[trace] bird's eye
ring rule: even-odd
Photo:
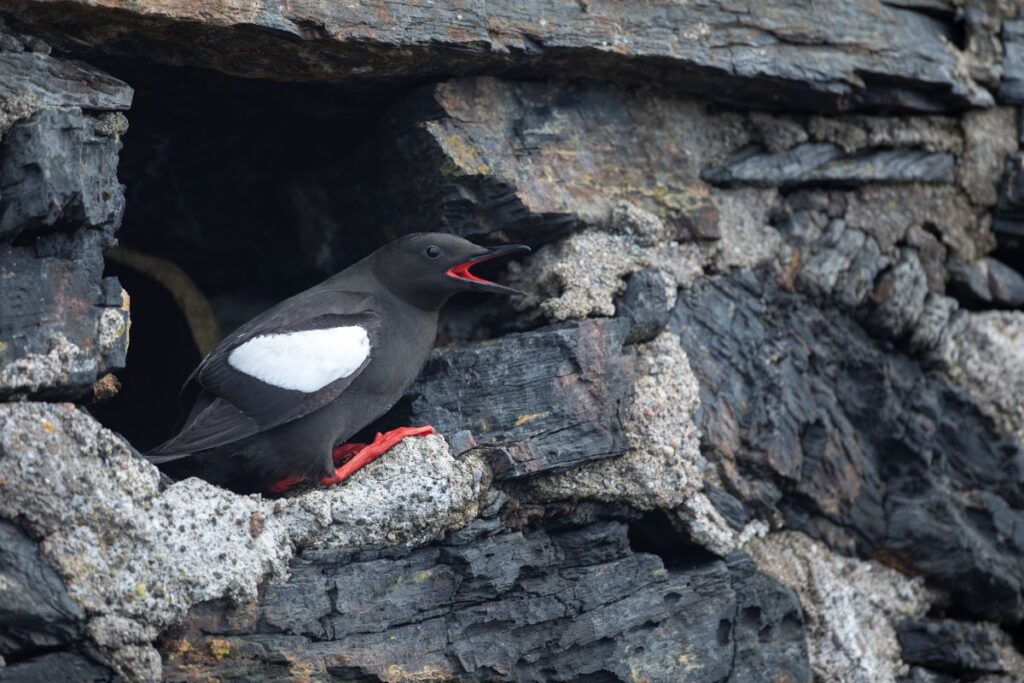
[[[442,251],[438,246],[434,245],[430,245],[424,250],[425,255],[428,259],[435,260],[441,255]]]

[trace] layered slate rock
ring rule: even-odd
[[[196,480],[167,485],[119,439],[71,407],[24,402],[0,407],[0,509],[0,576],[4,581],[0,681],[132,678],[184,680],[778,680],[1015,675],[1008,642],[991,619],[1017,630],[1024,617],[1021,466],[1019,390],[1018,316],[973,314],[959,335],[954,261],[989,267],[975,306],[1013,306],[1020,278],[985,259],[993,244],[988,225],[1004,156],[1016,150],[1016,110],[986,106],[999,83],[999,24],[1010,3],[955,3],[944,0],[709,2],[466,2],[288,3],[239,9],[238,3],[10,0],[0,13],[151,92],[128,173],[137,225],[124,241],[199,269],[202,288],[268,281],[281,288],[334,271],[380,242],[413,230],[442,229],[479,239],[544,245],[510,276],[531,292],[522,311],[467,302],[411,395],[402,417],[435,424],[445,436],[406,441],[341,487],[300,492],[281,500],[239,497]],[[0,358],[3,397],[78,398],[102,372],[122,362],[126,313],[119,285],[103,277],[100,256],[118,227],[123,201],[113,170],[131,89],[85,65],[49,55],[39,41],[0,35],[0,278],[4,296],[0,296]],[[1017,156],[1000,193],[995,228],[1015,227],[1024,193]],[[952,343],[961,358],[960,390],[926,367]],[[1008,22],[1004,102],[1014,103],[1014,30]],[[747,542],[759,565],[732,549]]]
[[[452,678],[459,680],[570,681],[585,677],[614,680],[747,681],[763,676],[792,681],[810,681],[801,611],[791,591],[756,570],[749,558],[739,554],[720,561],[702,559],[685,568],[666,567],[657,556],[631,551],[624,522],[609,520],[558,529],[489,533],[486,519],[441,543],[415,549],[305,551],[293,564],[290,581],[270,589],[257,609],[231,609],[215,603],[196,611],[188,628],[165,636],[165,681],[190,681],[212,676],[224,681],[294,676],[299,672],[314,679],[385,680]]]
[[[129,106],[133,91],[125,84],[88,66],[58,60],[44,53],[26,51],[14,38],[8,42],[21,50],[0,51],[0,134],[0,286],[5,294],[0,299],[0,396],[77,397],[87,392],[106,371],[124,366],[128,340],[128,299],[115,278],[103,278],[103,251],[112,244],[124,210],[124,189],[116,177],[120,138],[128,124],[118,111]]]
[[[471,239],[499,236],[532,244],[550,242],[585,224],[606,223],[617,201],[628,200],[664,218],[681,233],[715,235],[718,217],[699,174],[704,165],[717,162],[749,139],[737,115],[723,114],[716,121],[701,103],[603,85],[560,85],[505,82],[488,77],[448,82],[420,90],[387,113],[377,139],[331,173],[294,179],[297,194],[320,215],[355,215],[380,227],[388,237],[440,227]],[[375,200],[369,189],[388,197],[387,203]]]
[[[951,183],[954,179],[954,158],[946,153],[911,150],[884,150],[855,155],[846,155],[838,145],[827,143],[806,143],[777,154],[755,149],[745,150],[731,157],[721,166],[707,169],[702,177],[710,183],[728,187],[747,186],[792,188],[807,185],[832,186],[856,186],[870,182],[893,183]]]
[[[38,41],[29,42],[28,49],[10,50],[10,46],[19,44],[11,41],[0,54],[0,72],[5,76],[0,85],[0,101],[18,104],[4,112],[5,117],[13,114],[24,117],[31,110],[56,107],[74,107],[93,110],[127,110],[131,104],[132,90],[124,83],[99,70],[81,62],[59,59],[48,54],[48,46]],[[44,51],[31,51],[39,47]]]
[[[480,449],[486,452],[496,477],[500,479],[571,467],[583,462],[621,455],[627,448],[621,425],[624,400],[630,395],[634,374],[632,352],[622,348],[630,327],[623,319],[554,326],[530,333],[505,336],[493,342],[453,348],[434,354],[412,390],[412,422],[430,424],[448,435],[469,429]]]
[[[899,353],[887,352],[847,315],[782,290],[768,278],[740,270],[731,276],[704,279],[681,295],[669,327],[678,334],[701,386],[703,446],[710,459],[718,462],[732,492],[764,515],[782,514],[788,526],[822,539],[838,551],[878,557],[922,576],[950,593],[955,609],[966,615],[1016,623],[1024,616],[1024,544],[1010,531],[1024,522],[1024,476],[1021,446],[1001,436],[965,393],[940,377],[925,373],[916,361]]]
[[[924,15],[870,0],[828,0],[807,5],[775,0],[759,3],[757,12],[741,10],[721,0],[694,5],[671,2],[619,2],[612,0],[527,6],[513,0],[411,4],[390,0],[372,5],[295,3],[262,7],[256,12],[227,1],[191,5],[85,0],[56,6],[44,1],[18,0],[6,6],[20,18],[51,33],[61,32],[96,50],[134,57],[140,44],[148,57],[167,63],[208,67],[237,75],[281,80],[420,81],[467,74],[504,73],[659,82],[735,104],[822,110],[878,107],[931,112],[992,103],[991,95],[973,81],[959,63],[963,58],[946,36],[951,27]],[[129,33],[134,47],[120,42]]]

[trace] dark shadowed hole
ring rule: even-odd
[[[225,334],[271,305],[326,278],[372,251],[386,238],[343,210],[332,216],[310,208],[309,196],[330,192],[335,183],[358,182],[359,170],[346,165],[354,149],[373,139],[375,123],[404,91],[354,92],[333,85],[282,83],[234,78],[203,70],[105,59],[89,55],[91,62],[129,83],[136,91],[117,174],[126,187],[126,209],[118,243],[136,252],[170,261],[186,272],[212,307],[220,331]],[[108,274],[118,276],[131,298],[132,327],[127,369],[117,373],[122,385],[120,395],[91,409],[100,421],[145,450],[164,440],[178,419],[177,392],[204,352],[193,338],[185,315],[168,290],[144,273],[108,262]]]
[[[369,208],[389,200],[387,182],[406,170],[399,161],[392,170],[377,152],[387,141],[381,131],[387,112],[419,84],[378,84],[369,90],[322,83],[288,83],[230,77],[212,71],[76,54],[130,84],[136,91],[117,173],[126,187],[126,213],[117,240],[127,250],[169,261],[187,274],[211,308],[220,332],[226,334],[274,304],[339,272],[392,238],[388,226],[366,216]],[[151,279],[110,266],[107,274],[118,275],[132,299],[133,325],[127,370],[118,372],[122,395],[93,408],[99,420],[145,450],[165,440],[179,417],[178,389],[210,346],[189,341],[189,323],[171,295]],[[459,297],[443,314],[439,344],[490,337],[498,308],[508,303],[482,295]],[[400,423],[408,410],[401,407],[379,424],[371,425],[357,439]],[[481,264],[473,272],[493,278],[505,265]],[[385,171],[369,173],[367,167],[377,164]]]
[[[184,380],[202,358],[184,315],[168,290],[147,274],[107,260],[105,274],[117,276],[132,298],[130,342],[126,369],[117,372],[122,388],[114,398],[92,405],[90,411],[104,425],[122,434],[137,448],[144,451],[155,446],[165,438],[177,421],[178,413],[174,400]]]
[[[628,537],[631,549],[635,552],[655,554],[661,558],[667,569],[686,569],[706,564],[718,559],[715,555],[695,544],[683,534],[675,530],[664,512],[658,511],[644,514],[641,518],[629,524]]]

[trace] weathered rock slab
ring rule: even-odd
[[[69,644],[81,639],[84,614],[79,606],[71,600],[61,579],[40,557],[37,544],[9,521],[0,520],[0,656],[9,658],[26,651],[32,653]]]
[[[770,280],[742,271],[726,277],[706,278],[681,295],[668,328],[678,334],[701,389],[701,408],[698,415],[704,454],[718,465],[729,490],[767,517],[781,515],[789,527],[802,530],[844,553],[886,557],[950,593],[955,608],[976,617],[1012,622],[1024,618],[1024,546],[1011,531],[1024,521],[1024,474],[1020,444],[996,433],[993,424],[962,390],[938,376],[925,373],[914,359],[886,351],[847,315],[778,289]]]
[[[239,496],[197,479],[186,479],[162,489],[157,469],[137,455],[125,442],[73,406],[24,402],[0,405],[0,518],[16,521],[39,545],[42,560],[56,571],[80,612],[64,610],[64,641],[85,627],[89,639],[119,674],[133,681],[152,680],[159,676],[160,660],[151,644],[160,631],[182,619],[193,604],[223,598],[244,602],[256,600],[260,584],[270,575],[282,575],[297,545],[419,543],[466,524],[477,515],[477,499],[486,485],[485,472],[452,458],[443,439],[433,436],[406,440],[389,453],[389,457],[370,464],[351,485],[320,489],[273,502],[257,496]],[[336,523],[339,528],[336,537],[328,529]]]
[[[411,4],[388,0],[370,5],[305,2],[262,6],[256,11],[226,0],[201,5],[85,0],[66,4],[21,0],[7,3],[7,9],[57,41],[62,31],[78,44],[120,55],[134,55],[141,45],[148,56],[165,63],[208,67],[239,76],[281,80],[420,81],[458,75],[508,72],[662,83],[736,104],[826,110],[876,107],[930,111],[990,104],[993,96],[974,82],[959,64],[962,57],[945,36],[946,28],[921,14],[894,8],[875,0],[829,0],[806,5],[775,0],[759,3],[757,12],[745,11],[721,0],[698,4],[598,1],[583,3],[545,3],[536,8],[511,0]],[[120,42],[124,35],[131,35],[134,47]]]
[[[630,393],[634,375],[632,350],[622,348],[630,327],[625,320],[590,320],[580,323],[548,327],[534,332],[508,335],[497,340],[435,352],[411,391],[413,423],[431,424],[447,435],[469,429],[481,449],[487,452],[496,480],[570,467],[588,461],[622,455],[627,447],[622,427],[624,400]]]
[[[847,156],[839,146],[831,143],[805,143],[779,153],[766,152],[750,149],[728,159],[720,166],[709,168],[703,174],[704,180],[715,185],[727,187],[751,186],[793,188],[807,185],[826,186],[855,186],[873,182],[894,184],[915,182],[930,183],[948,183],[954,180],[954,158],[949,154],[906,149],[882,150]]]
[[[231,682],[255,675],[290,676],[301,671],[317,680],[338,676],[396,681],[429,677],[468,680],[566,681],[585,676],[612,680],[693,681],[752,680],[767,672],[781,680],[810,680],[800,609],[791,592],[757,571],[750,559],[739,555],[682,569],[666,568],[656,556],[631,551],[623,522],[602,520],[579,528],[486,534],[482,527],[468,537],[416,549],[304,551],[293,563],[290,581],[268,591],[257,610],[210,605],[197,611],[188,625],[164,639],[166,681],[190,681],[212,676]]]

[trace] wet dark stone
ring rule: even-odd
[[[707,560],[686,569],[666,568],[658,556],[632,551],[622,522],[600,521],[574,528],[500,533],[453,545],[447,542],[405,551],[306,550],[293,563],[290,581],[270,588],[257,611],[235,611],[213,604],[195,611],[188,625],[170,634],[164,643],[186,653],[165,661],[166,681],[192,680],[197,672],[226,681],[240,681],[251,675],[272,676],[286,651],[289,661],[319,662],[356,680],[399,669],[470,681],[514,680],[519,681],[635,680],[754,681],[769,671],[776,680],[811,681],[801,610],[792,592],[759,572],[745,554]],[[213,637],[226,642],[232,654],[222,658],[210,657],[208,644]]]
[[[949,620],[924,619],[904,621],[898,625],[897,632],[904,661],[943,673],[960,675],[1003,672],[1003,666],[990,626]]]
[[[669,277],[658,269],[644,269],[634,273],[628,278],[626,291],[616,306],[617,315],[630,321],[631,326],[625,344],[650,341],[660,333],[667,324],[671,311],[668,298]]]
[[[11,658],[72,643],[82,638],[85,615],[79,606],[70,599],[63,583],[54,570],[41,560],[37,544],[12,523],[0,519],[0,656]]]
[[[744,270],[728,276],[705,278],[681,294],[668,327],[679,335],[701,387],[702,446],[710,461],[723,461],[730,491],[762,515],[782,513],[788,526],[802,530],[840,551],[872,557],[882,552],[950,593],[958,613],[1010,623],[1024,617],[1024,540],[1011,530],[1024,527],[1024,456],[1019,445],[1002,437],[962,391],[937,375],[926,373],[915,360],[874,339],[846,313],[778,288],[770,277]]]

